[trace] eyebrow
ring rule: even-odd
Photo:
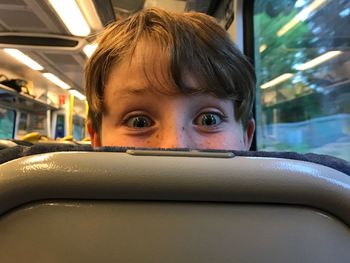
[[[178,94],[179,95],[183,93],[179,90],[175,88],[176,89],[170,89],[170,94],[167,90],[162,92],[162,90],[148,85],[144,86],[124,86],[119,89],[116,89],[113,94],[114,95],[118,94],[117,95],[121,98],[122,98],[135,95],[141,95],[149,93],[149,94],[156,93],[172,95]],[[195,89],[197,88],[191,87],[185,87],[188,89]],[[182,94],[185,95],[187,94]]]
[[[122,98],[134,95],[138,95],[143,94],[150,90],[151,88],[147,86],[123,86],[123,87],[115,89],[115,90],[112,95],[114,95],[112,96],[118,95],[119,98]]]
[[[141,96],[147,94],[157,93],[158,92],[162,94],[169,94],[165,91],[164,93],[158,89],[156,88],[146,84],[145,86],[139,85],[141,86],[131,85],[117,86],[115,90],[112,95],[113,96],[118,96],[118,99],[122,99],[134,96]],[[186,86],[185,89],[189,90],[193,90],[195,91],[199,89],[198,87],[194,86]],[[179,95],[183,94],[184,96],[187,93],[182,93],[180,90],[176,89],[175,88],[174,93]],[[202,93],[197,94],[193,93],[194,94],[189,93],[188,95],[198,95]],[[169,95],[172,94],[171,90]]]
[[[141,94],[146,92],[150,90],[150,87],[130,87],[132,88],[128,87],[130,88],[125,88],[125,91],[123,91],[127,94]]]

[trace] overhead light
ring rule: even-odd
[[[261,89],[265,89],[276,85],[287,80],[292,77],[293,77],[294,74],[290,73],[287,73],[283,74],[262,85],[261,84]]]
[[[307,1],[305,0],[297,0],[294,5],[294,6],[298,8],[301,7],[302,7],[307,4]]]
[[[85,101],[83,100],[87,100],[86,99],[85,95],[84,95],[78,91],[74,89],[69,89],[71,90],[68,90],[71,94],[79,99]]]
[[[345,9],[340,12],[339,11],[339,16],[341,16],[343,18],[349,15],[350,15],[350,7],[349,7]]]
[[[259,48],[259,52],[261,53],[265,51],[267,47],[267,45],[266,44],[262,44]]]
[[[343,52],[339,51],[329,51],[329,52],[322,54],[322,55],[303,64],[297,65],[294,68],[297,70],[305,70],[313,67],[322,63],[339,55]]]
[[[76,0],[76,2],[83,14],[91,29],[95,31],[99,31],[103,29],[103,27],[104,27],[98,14],[94,3],[94,0]]]
[[[91,31],[87,22],[84,17],[75,0],[49,0],[50,3],[53,7],[68,29],[73,35],[80,36],[87,36],[89,35]]]
[[[91,56],[94,52],[98,46],[98,44],[96,43],[92,44],[89,44],[84,47],[83,50],[87,57],[91,57]]]
[[[50,73],[43,73],[43,76],[55,84],[63,89],[67,90],[68,89],[71,87],[66,83],[64,82],[56,76],[54,74]]]
[[[34,70],[43,70],[43,67],[35,61],[28,56],[23,53],[17,49],[5,48],[4,51],[22,63]]]
[[[327,0],[314,0],[310,5],[305,8],[300,12],[290,21],[286,24],[276,33],[278,37],[281,37],[283,35],[295,26],[301,21],[303,21],[307,19],[311,13],[318,9],[318,8],[324,4]]]

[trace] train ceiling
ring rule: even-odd
[[[210,14],[214,12],[220,1],[210,0],[136,0],[132,1],[128,0],[75,0],[80,8],[85,11],[85,16],[92,32],[86,37],[73,36],[58,16],[48,0],[0,0],[0,50],[4,48],[13,48],[18,49],[42,65],[45,71],[52,73],[71,86],[83,92],[83,68],[87,58],[82,49],[90,42],[94,40],[94,36],[103,29],[103,26],[113,21],[134,13],[145,7],[157,6],[168,10],[180,12],[187,10],[198,11]],[[3,66],[10,62],[9,57],[4,55],[4,52],[0,51],[0,61]],[[86,18],[86,13],[93,14]]]

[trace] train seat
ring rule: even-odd
[[[0,262],[348,262],[350,255],[350,189],[349,164],[340,160],[325,156],[252,152],[225,152],[169,151],[133,149],[117,149],[109,147],[97,149],[85,146],[67,146],[47,151],[41,146],[37,145],[31,147],[16,147],[0,151],[0,160],[2,151],[12,152],[13,160],[4,159],[0,167],[0,248]],[[317,163],[325,161],[328,166]]]
[[[0,150],[7,148],[13,147],[18,145],[14,142],[10,140],[0,139]]]

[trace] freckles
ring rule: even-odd
[[[183,131],[185,131],[185,127],[183,125],[182,130]]]
[[[201,144],[200,142],[199,148],[204,149],[211,149],[213,144],[212,140],[208,139],[204,140]]]

